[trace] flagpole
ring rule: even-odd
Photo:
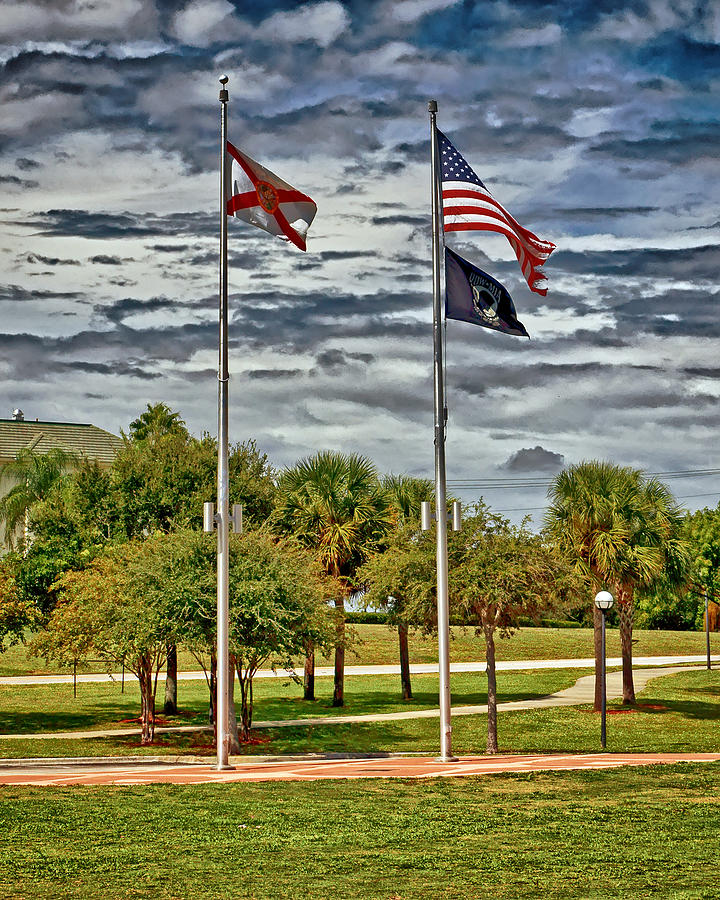
[[[222,76],[220,82],[219,101],[221,105],[220,192],[220,274],[219,299],[218,425],[217,515],[217,677],[216,722],[217,770],[222,771],[232,768],[229,764],[229,585],[229,477],[228,454],[228,278],[227,232],[227,105],[229,97],[226,87],[229,78]]]
[[[433,295],[434,398],[435,494],[438,634],[440,730],[441,753],[439,760],[445,762],[454,761],[451,745],[451,707],[449,653],[449,614],[445,440],[446,415],[444,389],[442,328],[443,324],[443,312],[441,300],[440,266],[441,216],[440,198],[439,158],[436,119],[437,100],[429,100],[428,107],[430,118],[431,142]]]

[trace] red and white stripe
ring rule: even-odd
[[[488,190],[475,183],[450,180],[442,182],[444,228],[445,232],[473,230],[495,232],[506,236],[515,253],[525,278],[531,290],[542,295],[547,294],[546,277],[539,269],[557,246],[551,242],[542,240],[518,223],[492,196]]]

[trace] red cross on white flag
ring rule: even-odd
[[[227,205],[227,213],[241,219],[283,239],[289,240],[302,250],[306,250],[306,233],[316,214],[317,207],[313,200],[287,183],[228,142],[227,150],[231,160],[231,173]]]

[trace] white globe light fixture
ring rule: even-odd
[[[599,609],[605,611],[611,609],[614,604],[614,599],[611,593],[607,591],[601,591],[596,594],[594,600],[595,606]]]

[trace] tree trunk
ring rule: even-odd
[[[340,707],[344,706],[344,684],[345,632],[344,597],[339,597],[335,602],[337,618],[334,675],[334,690],[332,704],[333,707]]]
[[[594,705],[593,708],[595,712],[600,712],[602,707],[602,669],[603,665],[602,654],[602,613],[593,603],[594,650],[595,661]]]
[[[253,706],[253,685],[252,678],[248,675],[247,670],[244,676],[239,666],[237,671],[241,692],[241,706],[240,737],[242,741],[249,741],[252,722]]]
[[[632,660],[632,641],[634,610],[633,596],[632,591],[619,588],[617,592],[620,629],[622,664],[623,704],[634,704],[636,700],[634,688]]]
[[[216,718],[215,711],[217,692],[217,659],[215,651],[211,653],[210,665],[209,686],[209,724],[213,724],[215,731],[215,739],[216,737]]]
[[[164,703],[163,712],[167,715],[175,715],[177,712],[177,647],[175,644],[167,645],[167,660]]]
[[[229,661],[228,686],[229,686],[228,707],[228,753],[231,755],[237,755],[240,751],[240,745],[234,695],[235,685],[235,658],[231,655]]]
[[[400,622],[398,626],[400,668],[402,695],[402,700],[408,700],[412,699],[409,657],[408,634],[408,624]]]
[[[488,729],[486,753],[491,754],[498,753],[497,726],[497,702],[494,630],[494,625],[484,625],[483,629],[485,638],[488,688]]]
[[[315,658],[314,645],[309,642],[306,646],[306,656],[304,668],[303,695],[305,700],[315,701]]]
[[[154,739],[155,717],[155,699],[153,687],[153,676],[151,659],[144,655],[140,660],[137,673],[141,695],[141,725],[142,729],[141,740],[141,745],[148,745],[153,743]]]

